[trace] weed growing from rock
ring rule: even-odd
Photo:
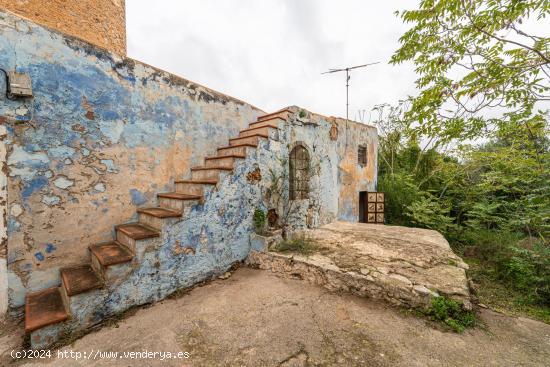
[[[443,323],[457,333],[463,332],[465,328],[472,327],[475,325],[476,321],[474,313],[472,311],[464,310],[461,304],[451,299],[444,297],[434,297],[432,300],[432,306],[428,309],[427,314],[432,319]]]
[[[265,212],[259,209],[255,209],[253,216],[253,221],[255,232],[260,235],[264,235],[266,232],[266,217]]]
[[[297,253],[303,255],[310,255],[318,251],[320,247],[316,241],[312,238],[304,235],[299,235],[289,239],[287,239],[280,242],[273,248],[274,251],[284,253]]]

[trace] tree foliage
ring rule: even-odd
[[[548,123],[528,134],[523,130],[512,132],[505,129],[481,144],[460,145],[452,150],[444,151],[420,143],[405,118],[406,110],[403,103],[400,107],[379,106],[378,111],[386,111],[378,122],[381,132],[379,150],[379,177],[378,190],[386,192],[386,216],[389,223],[434,229],[443,233],[455,248],[474,247],[481,260],[495,278],[522,292],[528,301],[550,306],[550,144]]]
[[[422,0],[417,9],[397,13],[412,27],[400,38],[400,47],[393,55],[391,63],[413,62],[419,77],[416,82],[419,93],[396,106],[383,105],[376,108],[381,139],[379,149],[379,190],[387,192],[387,218],[390,223],[430,228],[443,232],[457,250],[468,248],[471,256],[479,261],[484,275],[521,294],[522,302],[541,305],[550,316],[550,141],[549,111],[544,109],[550,100],[550,37],[530,31],[534,25],[547,23],[550,7],[549,0]]]
[[[439,138],[443,142],[455,139],[477,138],[482,134],[492,133],[496,130],[514,129],[521,124],[526,130],[540,125],[545,119],[541,106],[550,100],[550,38],[529,32],[530,26],[535,23],[544,24],[550,12],[550,3],[546,0],[422,0],[418,9],[397,12],[405,22],[413,25],[400,39],[401,46],[392,57],[391,63],[396,64],[408,61],[414,62],[419,77],[416,84],[421,93],[412,100],[412,105],[407,117],[409,121],[414,121],[418,130],[422,135]]]

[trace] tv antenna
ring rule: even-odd
[[[356,66],[343,68],[339,69],[329,69],[329,71],[321,73],[322,74],[326,74],[340,72],[345,71],[346,73],[346,120],[349,120],[348,116],[349,112],[349,84],[350,76],[349,74],[351,70],[361,68],[372,65],[379,64],[379,62],[373,62],[375,63],[370,63]]]

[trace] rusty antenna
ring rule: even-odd
[[[349,74],[351,70],[361,68],[372,65],[379,64],[379,62],[373,62],[375,63],[370,63],[356,66],[343,68],[339,69],[329,69],[329,71],[321,73],[322,74],[326,74],[340,72],[345,71],[346,73],[346,120],[349,120],[348,116],[349,112],[349,84],[350,76]]]

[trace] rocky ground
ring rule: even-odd
[[[56,350],[50,360],[27,359],[19,361],[16,365],[31,366],[45,365],[56,366],[509,366],[547,366],[550,359],[550,325],[524,318],[513,318],[487,310],[481,310],[479,316],[484,325],[460,334],[444,331],[424,319],[390,306],[386,303],[346,294],[338,294],[296,279],[284,279],[266,271],[241,268],[226,280],[217,280],[183,295],[139,310],[126,317],[84,337],[61,349],[59,353],[72,351],[83,353],[136,351],[165,352],[189,352],[189,359],[172,359],[161,361],[159,357],[147,359],[114,358],[86,359],[58,359]],[[8,325],[0,330],[0,350],[8,351],[21,342],[21,335]],[[5,354],[0,360],[0,365],[11,365],[13,361]]]
[[[430,305],[432,296],[443,295],[464,303],[469,308],[471,304],[467,278],[465,270],[469,267],[451,249],[445,238],[439,233],[432,230],[394,226],[384,226],[372,224],[343,222],[335,222],[316,229],[308,230],[305,235],[313,239],[315,249],[313,253],[303,254],[291,251],[286,253],[272,252],[252,252],[249,258],[249,264],[289,277],[297,277],[332,290],[350,291],[357,295],[386,300],[390,303],[410,307],[425,307]]]

